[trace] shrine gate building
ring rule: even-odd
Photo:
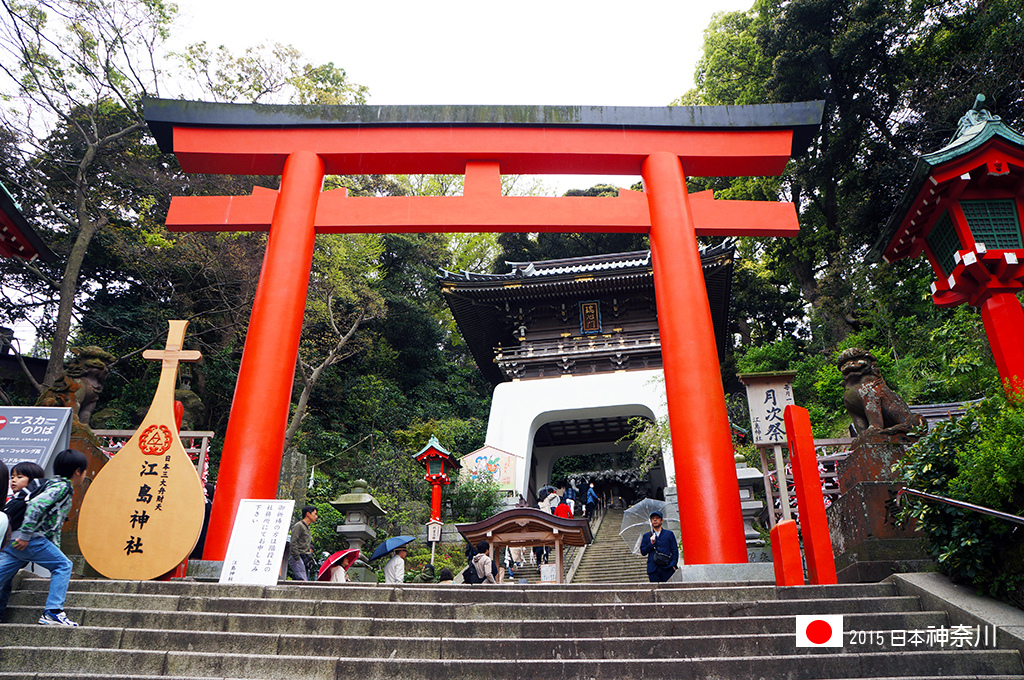
[[[643,251],[534,262],[511,262],[509,273],[444,272],[437,279],[460,330],[484,377],[495,386],[485,444],[509,453],[522,462],[516,470],[516,490],[532,503],[539,488],[551,482],[554,463],[564,456],[622,452],[627,449],[632,417],[654,421],[667,415],[651,251]],[[703,276],[713,320],[718,357],[725,356],[733,259],[733,246],[726,244],[701,251]],[[671,447],[664,447],[662,464],[650,472],[651,490],[676,486]]]

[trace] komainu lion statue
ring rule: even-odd
[[[88,427],[90,418],[102,393],[105,381],[109,374],[110,366],[116,360],[113,355],[95,346],[79,347],[69,349],[75,356],[65,368],[63,376],[56,381],[55,385],[44,392],[36,403],[37,406],[71,407],[75,421]]]
[[[866,351],[855,347],[842,352],[837,359],[837,364],[843,376],[844,388],[844,405],[852,418],[854,427],[858,435],[873,431],[883,434],[904,435],[914,430],[925,429],[926,421],[920,416],[912,412],[906,402],[890,389],[878,370],[875,357]]]

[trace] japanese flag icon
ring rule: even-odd
[[[843,647],[843,615],[796,615],[796,647],[832,647],[839,648]]]

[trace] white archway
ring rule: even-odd
[[[516,490],[525,496],[530,485],[528,477],[533,459],[533,442],[538,430],[545,424],[558,421],[579,420],[616,416],[643,416],[653,420],[663,417],[667,413],[662,370],[645,370],[583,375],[575,375],[558,378],[515,381],[498,384],[494,391],[485,444],[516,455],[523,463],[517,471]],[[663,452],[663,463],[669,487],[675,485],[673,461],[670,448]],[[568,450],[538,466],[537,474],[545,476],[541,483],[546,483],[553,461],[562,455],[569,455]],[[586,448],[599,445],[572,446],[574,454],[597,452]]]

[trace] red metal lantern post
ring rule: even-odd
[[[1020,224],[1024,213],[1024,137],[985,109],[985,96],[979,94],[973,109],[962,118],[955,137],[945,148],[920,157],[904,197],[872,252],[887,262],[925,254],[938,277],[931,287],[934,302],[944,308],[966,303],[979,308],[1000,377],[1006,389],[1024,394],[1024,312],[1016,294],[1024,288],[1024,246]]]
[[[414,455],[414,459],[425,467],[426,471],[425,480],[432,485],[431,518],[427,525],[428,541],[432,544],[431,557],[431,565],[434,560],[434,548],[441,537],[441,529],[443,525],[441,518],[441,486],[451,484],[451,478],[449,473],[461,469],[461,465],[453,455],[441,446],[436,437],[432,436],[424,448]]]

